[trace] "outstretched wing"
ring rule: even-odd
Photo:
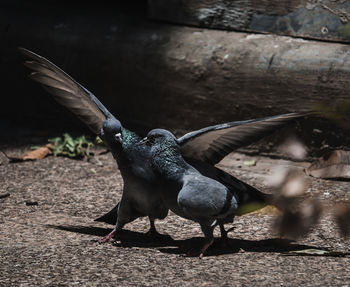
[[[94,95],[62,70],[48,60],[24,48],[19,48],[19,51],[31,60],[25,61],[25,66],[26,66],[34,71],[30,74],[30,78],[42,84],[45,89],[54,97],[54,99],[67,108],[79,118],[96,134],[100,134],[101,128],[104,121],[108,118],[113,118],[113,116]]]
[[[248,145],[258,140],[292,120],[303,117],[310,113],[290,113],[271,117],[226,123],[208,127],[188,133],[178,139],[183,157],[203,161],[214,165],[222,160],[227,155],[234,150],[246,145]]]

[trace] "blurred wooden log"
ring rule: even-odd
[[[350,18],[350,1],[332,0],[313,1],[307,0],[292,0],[288,1],[268,0],[240,0],[236,1],[216,0],[149,0],[149,14],[152,19],[161,20],[181,24],[203,27],[221,29],[240,31],[271,33],[315,39],[350,42],[350,26],[348,22]]]
[[[304,110],[325,101],[337,101],[348,99],[350,94],[350,46],[341,44],[318,42],[273,35],[261,35],[177,27],[172,27],[170,34],[156,33],[158,43],[162,43],[163,52],[157,56],[160,60],[157,66],[158,73],[154,74],[158,79],[164,79],[159,86],[163,94],[160,109],[167,117],[161,120],[168,125],[181,122],[186,127],[192,125],[202,126],[206,123],[214,123],[227,121],[236,118],[249,118],[257,116],[277,114],[282,112],[299,111]]]

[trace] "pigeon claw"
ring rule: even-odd
[[[184,257],[199,257],[201,259],[203,258],[204,254],[209,247],[213,244],[214,240],[210,240],[209,242],[206,242],[200,251],[190,251],[185,254]]]
[[[199,257],[197,258],[202,259],[204,255],[204,252],[200,251],[196,251],[193,250],[189,251],[185,254],[184,253],[183,257]]]
[[[203,256],[201,257],[200,255],[202,254],[198,251],[190,250],[192,251],[189,251],[181,256],[186,257],[197,257],[202,258]]]
[[[111,242],[115,241],[115,236],[116,232],[114,229],[113,231],[104,237],[98,240],[99,245],[100,244],[103,244],[107,242]]]

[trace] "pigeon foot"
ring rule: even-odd
[[[112,242],[115,241],[116,230],[113,230],[113,231],[109,233],[109,234],[102,238],[98,240],[98,243],[101,244],[108,242]]]
[[[228,235],[228,233],[235,229],[235,227],[232,227],[227,230],[225,230],[223,225],[220,225],[221,237],[219,241],[220,246],[224,248],[230,247]]]
[[[204,244],[204,245],[200,251],[190,251],[185,254],[184,257],[199,257],[200,259],[203,258],[204,254],[209,247],[213,244],[214,240],[214,239],[210,241]]]

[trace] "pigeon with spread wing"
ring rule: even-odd
[[[20,52],[29,59],[24,64],[33,71],[30,75],[31,79],[40,83],[53,96],[55,100],[75,114],[81,121],[87,125],[94,134],[101,136],[110,149],[116,161],[124,181],[123,193],[120,201],[112,210],[95,220],[115,224],[114,230],[99,242],[110,241],[123,226],[139,217],[148,216],[150,221],[150,234],[158,235],[154,225],[154,220],[166,218],[169,208],[164,204],[163,199],[155,188],[156,176],[150,165],[151,152],[149,146],[140,144],[141,137],[123,127],[120,121],[110,113],[94,95],[62,70],[45,58],[23,48],[19,48]],[[242,193],[238,196],[243,200],[252,196],[265,203],[265,197],[260,192],[214,166],[218,162],[235,149],[252,143],[272,132],[294,119],[303,117],[308,113],[290,113],[271,117],[226,123],[205,128],[191,132],[178,139],[182,156],[195,168],[204,175],[214,179],[226,186],[241,186]]]

